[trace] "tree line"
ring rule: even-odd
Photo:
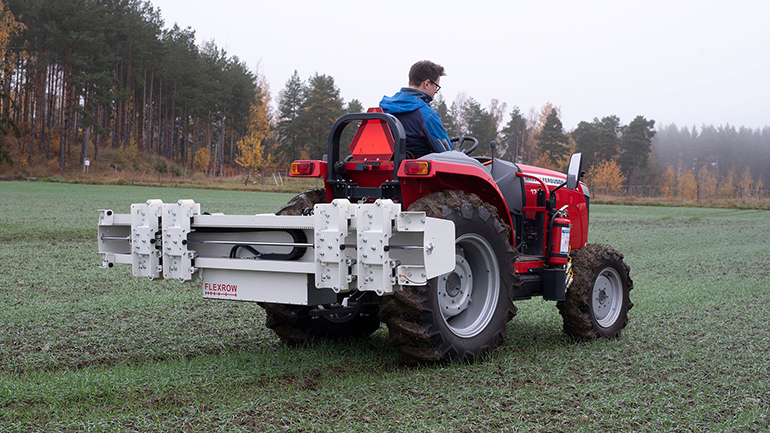
[[[662,127],[657,133],[654,149],[655,156],[660,164],[673,168],[676,173],[683,173],[688,170],[694,174],[709,172],[715,179],[727,179],[743,175],[747,170],[754,181],[766,185],[770,184],[770,125],[760,128],[736,127],[729,125],[703,125],[699,128],[695,127],[677,127],[674,123]]]
[[[103,146],[131,148],[164,156],[180,164],[191,164],[197,150],[203,147],[214,161],[232,162],[235,157],[236,141],[246,134],[250,108],[257,94],[256,76],[245,63],[209,42],[197,46],[193,29],[175,26],[167,30],[158,11],[148,2],[128,0],[10,0],[2,16],[17,20],[18,27],[6,30],[11,36],[3,59],[2,88],[7,98],[0,109],[3,116],[18,126],[26,145],[21,154],[25,158],[43,154],[46,159],[57,157],[62,170],[68,164],[82,164],[91,148],[95,159]]]
[[[22,137],[21,159],[36,157],[57,161],[60,168],[82,164],[86,157],[97,159],[100,147],[108,147],[163,156],[177,164],[215,176],[224,172],[223,167],[242,167],[248,175],[267,166],[286,166],[295,159],[319,159],[326,151],[329,128],[341,114],[366,111],[358,100],[344,102],[332,76],[316,73],[303,81],[297,71],[283,84],[273,110],[269,82],[241,61],[210,42],[196,43],[194,30],[175,26],[165,29],[160,13],[148,2],[133,0],[10,0],[0,19],[0,76],[3,98],[0,102],[0,126],[7,134],[9,125],[16,125]],[[699,180],[709,173],[726,189],[727,179],[751,179],[754,188],[770,180],[770,130],[729,127],[679,128],[671,124],[655,130],[655,121],[638,116],[625,125],[615,114],[580,122],[574,130],[566,131],[561,122],[561,108],[550,103],[526,113],[494,98],[487,108],[465,93],[449,103],[439,93],[433,102],[450,136],[472,135],[481,141],[477,155],[491,155],[491,142],[496,141],[495,156],[521,163],[563,170],[572,151],[582,152],[588,174],[599,186],[647,186],[677,194],[679,181],[687,183],[688,172]],[[346,138],[352,138],[354,127],[347,127]]]

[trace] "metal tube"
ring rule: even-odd
[[[108,236],[102,235],[100,239],[100,240],[105,241],[129,241],[130,237],[128,236],[124,237]]]
[[[241,245],[255,245],[266,246],[289,247],[298,247],[313,248],[315,245],[308,243],[291,243],[271,242],[249,241],[246,242],[242,241],[226,241],[204,240],[188,240],[188,243],[208,244]]]

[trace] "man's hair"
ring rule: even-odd
[[[422,60],[411,66],[409,73],[409,84],[413,86],[418,86],[426,80],[436,80],[441,76],[445,76],[444,67],[430,61]]]

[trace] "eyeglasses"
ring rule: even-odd
[[[441,86],[432,80],[429,80],[429,82],[435,86],[436,86],[436,92],[440,91],[441,87]]]

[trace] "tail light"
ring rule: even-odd
[[[291,176],[309,176],[313,174],[314,170],[314,163],[311,161],[294,161],[291,166],[291,173],[290,171]]]
[[[428,175],[430,172],[430,161],[415,160],[411,160],[404,163],[404,173],[407,175]]]

